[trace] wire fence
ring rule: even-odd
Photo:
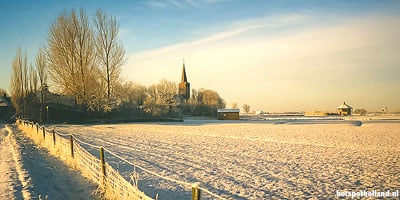
[[[99,191],[105,198],[110,199],[157,200],[158,194],[154,197],[150,197],[140,190],[138,184],[139,174],[138,170],[164,180],[172,182],[190,190],[192,194],[192,200],[200,200],[203,196],[207,196],[207,199],[226,199],[200,186],[200,183],[191,183],[174,179],[166,176],[161,175],[131,162],[109,150],[101,146],[94,145],[81,140],[74,135],[70,134],[61,133],[54,129],[50,129],[35,123],[24,120],[17,120],[17,124],[20,129],[37,143],[47,148],[53,155],[57,156],[73,167],[81,171],[83,176],[91,180],[99,185]],[[119,162],[106,161],[104,154],[105,152],[132,167],[133,172],[129,174],[129,180],[123,177],[118,171]],[[84,146],[98,150],[98,156],[93,154],[83,147]],[[112,166],[113,164],[117,166],[116,168]]]

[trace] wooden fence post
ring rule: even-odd
[[[101,164],[100,162],[101,166],[102,181],[102,185],[105,186],[105,181],[106,175],[105,166],[104,151],[103,147],[100,147],[100,156]]]
[[[39,125],[37,123],[36,125],[37,135],[39,131]]]
[[[43,131],[43,138],[45,141],[45,127],[42,127]]]
[[[56,142],[55,136],[55,132],[54,127],[52,131],[53,141],[53,146],[55,146]]]
[[[72,158],[74,158],[73,144],[73,137],[71,133],[70,137],[70,141],[71,153]]]
[[[46,109],[46,121],[45,119],[46,123],[49,122],[49,107],[47,104]]]
[[[201,198],[201,192],[199,188],[199,183],[194,183],[192,186],[192,200],[200,200]]]

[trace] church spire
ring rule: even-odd
[[[178,88],[179,93],[184,100],[188,100],[190,97],[190,84],[187,79],[185,68],[185,63],[183,59],[183,65],[182,74],[181,83],[179,83]]]
[[[182,74],[181,83],[186,83],[187,82],[187,78],[185,68],[185,63],[183,58],[183,67]]]

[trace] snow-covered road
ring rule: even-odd
[[[0,199],[96,199],[96,196],[92,195],[93,191],[97,188],[95,184],[91,183],[82,177],[79,172],[68,168],[63,162],[56,158],[49,155],[45,149],[39,149],[33,142],[33,141],[24,135],[12,125],[8,125],[0,124]]]

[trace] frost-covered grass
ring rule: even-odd
[[[165,176],[188,182],[201,182],[201,186],[228,199],[263,199],[273,197],[280,198],[306,198],[310,197],[327,198],[336,198],[336,190],[356,190],[363,189],[390,190],[400,189],[400,146],[399,142],[400,130],[400,123],[370,123],[356,126],[351,123],[299,124],[243,123],[218,123],[207,121],[203,123],[123,124],[116,125],[56,126],[63,133],[74,133],[83,141],[103,146],[117,154],[141,166]],[[154,197],[157,192],[160,199],[190,199],[189,189],[167,181],[163,181],[145,173],[140,173],[139,188]],[[110,157],[109,159],[119,171],[127,177],[133,169],[122,162]]]

